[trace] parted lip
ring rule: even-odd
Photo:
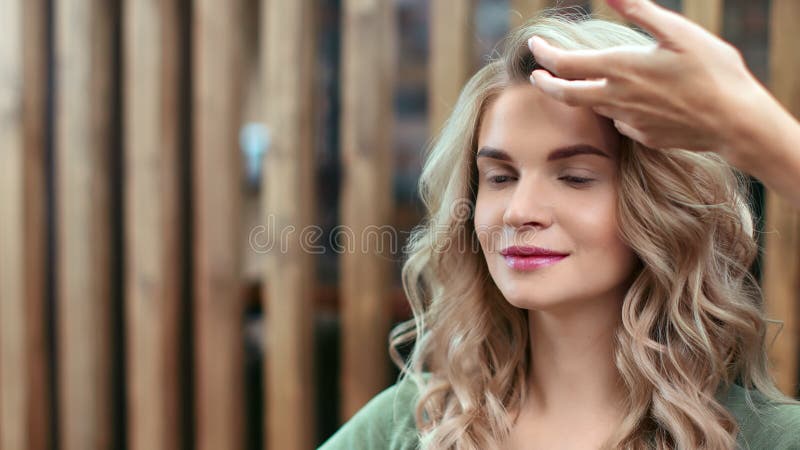
[[[539,247],[517,246],[511,246],[504,249],[500,253],[504,256],[567,256],[567,254],[565,253]]]

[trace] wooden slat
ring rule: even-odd
[[[430,70],[428,108],[430,135],[436,135],[454,106],[460,91],[475,68],[473,53],[474,39],[474,2],[470,0],[431,0],[430,21],[430,49],[429,64]]]
[[[239,234],[240,208],[240,159],[237,139],[241,107],[240,84],[241,48],[239,22],[242,13],[240,0],[221,2],[213,0],[198,0],[193,2],[193,84],[194,246],[194,294],[196,394],[196,443],[199,450],[242,449],[244,408],[242,383],[243,377],[242,307]]]
[[[28,382],[30,387],[28,401],[28,450],[48,450],[52,444],[52,432],[51,427],[53,415],[52,394],[50,384],[52,367],[50,363],[53,354],[48,327],[51,311],[46,298],[48,284],[46,271],[51,262],[47,256],[46,207],[46,177],[45,136],[49,132],[46,125],[47,79],[48,74],[46,33],[48,7],[46,0],[28,0],[23,3],[24,74],[23,101],[25,164],[25,268],[27,323]]]
[[[342,83],[343,87],[343,101],[341,154],[343,170],[340,217],[348,235],[343,241],[346,250],[340,255],[341,268],[342,362],[342,419],[348,418],[388,384],[387,339],[391,319],[390,314],[391,259],[386,239],[377,240],[381,232],[390,230],[393,205],[391,175],[392,159],[392,102],[394,39],[391,0],[379,0],[368,2],[349,0],[344,2]],[[460,67],[448,66],[449,83],[457,86]],[[455,15],[466,19],[464,7],[455,7]],[[460,42],[453,53],[467,49],[467,42]],[[456,2],[463,5],[469,2]]]
[[[264,65],[261,59],[267,53],[262,50],[267,40],[261,38],[268,34],[266,24],[261,25],[263,14],[260,6],[261,0],[244,0],[243,7],[245,11],[258,11],[260,14],[245,14],[242,25],[244,45],[243,52],[243,86],[242,123],[264,123],[264,98],[263,93],[265,78],[261,72]],[[265,253],[251,242],[254,233],[261,229],[262,222],[262,208],[261,189],[248,184],[248,188],[243,191],[242,215],[240,241],[244,282],[258,293],[265,274]],[[252,299],[258,304],[261,300],[261,294],[256,294]],[[265,179],[258,184],[263,187]]]
[[[315,398],[312,371],[314,309],[312,299],[315,277],[313,255],[301,248],[300,233],[312,223],[315,206],[314,186],[312,86],[314,47],[313,19],[315,2],[308,0],[296,0],[292,2],[262,1],[262,66],[265,120],[272,133],[272,144],[264,162],[265,180],[261,194],[263,218],[269,240],[274,246],[266,255],[263,295],[265,301],[266,323],[265,403],[267,407],[265,449],[312,449],[315,443],[313,400]],[[294,226],[294,233],[287,233]]]
[[[45,6],[43,1],[1,0],[0,8],[4,13],[0,21],[6,37],[0,44],[0,72],[6,75],[0,85],[0,449],[23,449],[38,450],[49,448],[51,441],[50,421],[52,409],[48,377],[51,352],[46,332],[48,311],[45,300],[46,283],[45,180],[44,136],[45,132],[45,93],[46,87]]]
[[[180,27],[177,0],[132,0],[126,2],[123,14],[124,32],[125,151],[126,261],[126,312],[128,436],[131,450],[164,450],[181,448],[180,412],[179,315],[182,292],[181,284],[182,260],[180,256],[184,222],[181,212],[179,136],[181,127],[179,113]]]
[[[3,13],[0,17],[0,26],[4,31],[4,37],[0,42],[0,71],[4,76],[0,81],[0,449],[5,450],[26,448],[28,444],[27,428],[29,386],[26,370],[27,341],[25,337],[27,320],[25,310],[25,230],[24,208],[25,196],[23,120],[22,114],[23,102],[22,92],[23,74],[22,0],[1,0],[0,5]]]
[[[112,402],[111,334],[110,323],[111,288],[109,156],[111,151],[112,83],[112,2],[101,0],[63,0],[55,4],[55,30],[57,91],[55,121],[56,133],[57,270],[57,307],[59,379],[59,413],[60,447],[66,450],[108,449],[116,446]]]
[[[510,5],[510,26],[513,28],[520,26],[542,9],[553,6],[555,2],[552,0],[511,0]]]
[[[597,14],[603,18],[620,22],[624,22],[624,19],[615,11],[607,5],[606,0],[591,0],[591,5],[593,14]]]
[[[723,8],[724,8],[723,0],[683,0],[683,14],[690,19],[701,25],[714,34],[720,35],[722,31]]]
[[[798,394],[798,362],[797,357],[800,352],[800,278],[800,212],[773,192],[768,191],[766,202],[766,247],[764,255],[763,287],[766,299],[766,310],[769,317],[783,321],[784,325],[769,353],[778,387],[785,393],[793,396]],[[800,17],[800,3],[794,0],[773,0],[771,13],[770,50],[771,91],[796,118],[800,114],[800,55],[797,51],[796,24]]]

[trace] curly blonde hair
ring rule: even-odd
[[[615,365],[629,393],[622,425],[606,443],[609,448],[734,449],[738,426],[734,417],[715,397],[715,393],[735,382],[757,390],[773,401],[793,402],[779,392],[769,374],[765,340],[767,326],[760,289],[749,271],[758,250],[744,177],[716,154],[674,149],[667,151],[653,150],[622,135],[620,152],[617,209],[620,236],[639,258],[640,265],[622,306],[621,324],[614,334]],[[622,45],[653,45],[654,39],[631,28],[578,13],[548,10],[508,34],[503,52],[474,75],[465,86],[449,119],[429,148],[418,189],[427,211],[426,220],[412,232],[401,276],[414,318],[395,326],[390,336],[390,353],[403,375],[415,381],[420,393],[414,412],[422,449],[497,449],[508,437],[514,418],[508,413],[524,403],[530,360],[527,312],[507,303],[491,278],[471,220],[477,191],[475,152],[480,119],[488,104],[510,85],[526,82],[537,65],[525,42],[534,34],[564,49],[599,49]],[[414,342],[407,361],[400,356],[399,347]]]

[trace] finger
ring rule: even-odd
[[[651,34],[661,43],[668,47],[676,45],[684,33],[693,29],[693,23],[681,15],[666,8],[660,6],[649,0],[606,0],[608,5],[616,11],[628,21],[640,26]]]
[[[597,114],[613,121],[615,126],[623,123],[627,130],[635,130],[634,126],[630,125],[637,119],[634,115],[624,109],[608,105],[592,106],[592,110]]]
[[[592,107],[593,111],[597,114],[605,117],[611,119],[621,119],[622,115],[622,111],[620,109],[605,105],[597,105]]]
[[[533,84],[552,97],[571,106],[589,106],[604,105],[608,103],[608,95],[604,92],[607,82],[605,79],[585,80],[567,80],[555,77],[546,71],[540,69],[532,72],[531,79]]]
[[[560,77],[566,79],[611,78],[620,73],[629,72],[636,66],[648,60],[642,58],[643,54],[653,50],[655,46],[635,46],[631,45],[600,49],[589,49],[567,50],[555,47],[536,35],[529,40],[529,45],[537,63]]]
[[[620,133],[646,146],[650,146],[645,142],[646,140],[646,136],[638,130],[629,125],[621,120],[615,119],[613,121],[614,125]]]

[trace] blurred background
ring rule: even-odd
[[[426,146],[444,121],[466,79],[490,57],[504,33],[540,8],[556,5],[579,8],[617,21],[602,1],[473,0],[0,0],[0,315],[0,450],[185,449],[309,449],[318,446],[371,397],[394,382],[397,372],[387,354],[389,327],[411,316],[400,283],[403,248],[412,228],[424,217],[416,186]],[[796,51],[800,3],[795,0],[664,0],[657,3],[684,13],[740,48],[751,70],[796,115],[800,109],[800,54]],[[758,213],[764,253],[753,269],[765,287],[767,312],[784,323],[769,352],[780,386],[787,394],[797,395],[800,344],[800,217],[754,181],[753,205]]]

